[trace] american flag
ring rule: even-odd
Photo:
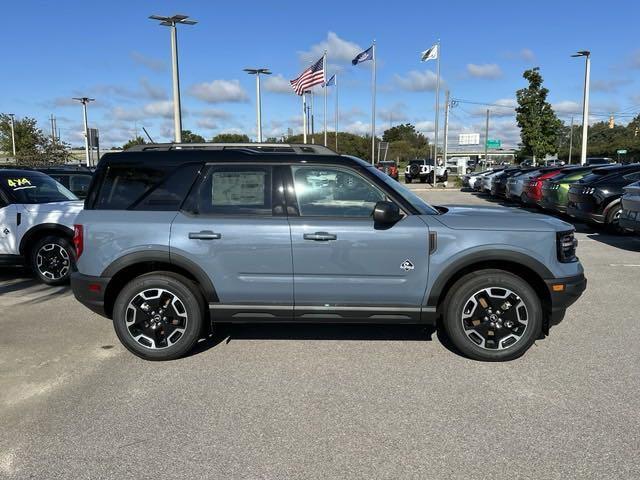
[[[316,85],[323,84],[325,80],[324,63],[324,56],[304,71],[295,79],[289,82],[297,95],[301,95],[310,88]]]

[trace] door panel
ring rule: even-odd
[[[219,165],[208,167],[201,183],[195,187],[185,205],[185,209],[176,216],[171,229],[170,254],[183,256],[201,266],[211,279],[219,299],[219,304],[211,305],[214,320],[223,321],[274,320],[291,320],[293,309],[293,274],[290,229],[281,204],[277,200],[274,191],[282,192],[282,188],[274,188],[278,181],[270,166],[254,166],[244,164],[235,166]]]
[[[18,211],[16,205],[5,205],[0,197],[0,255],[18,255],[18,251],[17,238],[18,234],[17,215]]]

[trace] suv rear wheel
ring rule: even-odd
[[[540,334],[543,320],[541,303],[534,289],[521,278],[508,272],[499,270],[481,270],[461,278],[451,289],[445,303],[444,328],[451,341],[462,353],[475,360],[488,361],[504,361],[518,358],[533,344]]]
[[[60,285],[68,283],[75,256],[73,247],[67,239],[63,237],[53,235],[49,235],[38,240],[33,246],[30,251],[30,263],[33,270],[38,279],[44,283],[50,285]]]
[[[204,315],[202,303],[193,283],[179,275],[166,272],[159,272],[145,275],[135,278],[124,287],[118,296],[114,305],[113,314],[114,329],[119,339],[127,349],[139,357],[149,360],[169,360],[182,357],[192,349],[200,334]]]

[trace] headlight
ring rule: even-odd
[[[557,250],[558,260],[562,263],[569,263],[577,261],[576,252],[578,242],[574,234],[576,232],[572,231],[560,232],[557,233]]]

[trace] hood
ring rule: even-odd
[[[33,213],[46,212],[57,212],[69,214],[77,214],[84,208],[84,201],[66,201],[64,202],[56,202],[37,204],[23,204],[23,208],[28,211]]]
[[[552,232],[574,230],[573,225],[549,216],[525,211],[501,207],[480,207],[446,206],[447,212],[434,217],[447,227],[458,230],[481,230],[530,231],[547,231]]]

